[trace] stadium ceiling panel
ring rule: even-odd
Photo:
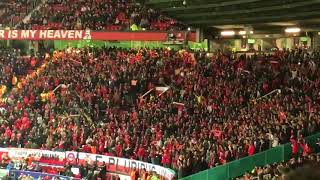
[[[279,29],[285,27],[289,24],[292,26],[298,26],[310,30],[319,30],[320,26],[318,26],[320,18],[320,0],[271,0],[267,1],[263,0],[146,0],[146,4],[161,11],[169,16],[189,25],[198,26],[213,27],[221,29],[232,28],[237,28],[240,26],[258,28],[262,28]]]

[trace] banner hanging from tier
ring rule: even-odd
[[[13,179],[37,179],[42,180],[40,179],[45,179],[56,180],[54,179],[61,180],[79,180],[79,178],[76,178],[59,175],[55,174],[41,173],[42,172],[29,171],[11,170],[10,173],[10,177]]]
[[[105,32],[101,31],[79,30],[0,30],[0,40],[95,40],[118,41],[168,41],[168,32]],[[194,37],[192,33],[188,33],[188,36],[185,36],[185,32],[175,32],[174,34],[176,38],[182,41],[187,40],[193,41]]]
[[[72,151],[53,151],[38,149],[11,148],[10,148],[0,148],[0,159],[6,159],[10,161],[19,161],[24,160],[27,158],[32,158],[32,162],[33,162],[48,166],[59,166],[63,167],[67,163],[73,165],[78,166],[85,163],[102,165],[103,162],[105,162],[107,166],[106,167],[108,172],[116,173],[117,174],[130,175],[131,169],[135,168],[139,170],[145,169],[151,172],[156,172],[161,177],[166,180],[172,180],[175,176],[175,172],[171,169],[149,163],[136,160],[110,156],[94,154]]]

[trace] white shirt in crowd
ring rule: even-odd
[[[293,79],[297,77],[297,72],[298,74],[297,70],[293,70],[291,71],[292,77]]]

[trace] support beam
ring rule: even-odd
[[[188,10],[205,9],[210,8],[214,8],[228,6],[244,4],[248,3],[252,3],[261,1],[265,1],[263,0],[233,0],[235,1],[231,1],[223,2],[214,4],[210,4],[192,5],[188,6],[188,5],[185,7],[179,7],[173,8],[173,7],[162,9],[162,11],[167,12],[183,11]]]
[[[320,1],[318,0],[312,0],[310,1],[304,1],[296,3],[285,5],[287,6],[282,6],[276,5],[268,7],[264,7],[252,9],[245,9],[235,10],[216,12],[208,12],[202,13],[182,14],[179,13],[179,14],[174,17],[176,17],[180,19],[186,19],[191,18],[202,17],[207,16],[205,17],[212,16],[218,16],[229,15],[246,14],[262,12],[271,11],[278,11],[287,10],[295,8],[301,8],[305,6],[315,5],[319,5],[320,3]]]
[[[215,25],[224,25],[243,24],[252,24],[259,23],[264,22],[262,23],[271,22],[282,22],[294,20],[302,20],[306,18],[311,18],[320,17],[319,11],[313,11],[309,12],[303,12],[291,14],[282,15],[278,16],[267,16],[253,17],[239,18],[225,19],[223,18],[219,19],[203,20],[187,21],[188,24],[204,25],[202,24],[214,26]]]

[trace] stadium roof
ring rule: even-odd
[[[159,9],[164,13],[171,17],[190,25],[204,27],[214,27],[220,29],[238,29],[248,27],[252,27],[255,31],[259,30],[264,31],[267,29],[268,31],[277,32],[283,31],[283,28],[290,26],[299,26],[305,31],[319,31],[320,29],[319,22],[320,24],[320,0],[268,0],[270,1],[262,0],[145,0],[147,5],[154,8]]]

